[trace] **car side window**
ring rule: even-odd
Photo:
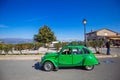
[[[72,53],[75,54],[82,54],[82,50],[81,50],[77,48],[73,49],[72,48]]]
[[[72,54],[71,53],[71,49],[67,48],[69,49],[64,49],[62,53],[64,55]]]
[[[89,50],[88,50],[85,48],[83,48],[83,50],[85,54],[89,54],[90,53]]]

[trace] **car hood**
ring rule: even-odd
[[[53,57],[58,56],[58,52],[54,52],[56,53],[47,53],[43,56],[46,57]]]

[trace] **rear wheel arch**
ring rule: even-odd
[[[95,59],[90,56],[85,58],[84,58],[83,62],[83,66],[92,65],[96,65],[97,63]]]

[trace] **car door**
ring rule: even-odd
[[[83,58],[84,60],[83,55],[83,50],[79,48],[74,48],[72,49],[73,59],[73,65],[77,66],[78,65],[82,65],[83,63]]]
[[[72,65],[72,56],[71,49],[67,48],[65,49],[61,52],[60,51],[59,59],[58,64],[59,62],[59,66],[68,66]]]

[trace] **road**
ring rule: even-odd
[[[116,58],[112,58],[100,59],[100,63],[102,64],[95,66],[94,70],[90,71],[87,71],[82,68],[75,67],[73,68],[62,68],[57,71],[46,72],[40,69],[39,70],[39,65],[38,61],[28,60],[0,60],[0,80],[120,80],[120,57]]]

